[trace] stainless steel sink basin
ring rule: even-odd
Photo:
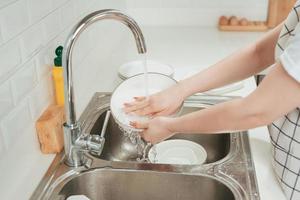
[[[100,157],[101,159],[115,161],[136,161],[137,157],[139,156],[136,147],[136,145],[132,144],[128,137],[124,136],[123,132],[116,123],[112,117],[110,117],[106,131],[105,138],[106,142],[102,153]],[[212,134],[178,134],[169,139],[183,139],[192,141],[197,143],[201,145],[206,149],[208,157],[206,163],[210,163],[215,162],[225,157],[229,153],[230,145],[230,134],[229,133],[225,134],[218,134],[220,135]],[[99,117],[96,121],[90,132],[92,134],[98,134],[101,132],[105,117],[107,112],[104,108],[105,112],[101,113]],[[191,112],[201,109],[196,107],[183,107],[181,114],[185,114]],[[106,108],[108,111],[109,107]]]
[[[226,133],[218,135],[184,134],[178,134],[173,138],[184,138],[201,144],[206,150],[208,154],[208,158],[206,163],[202,165],[175,165],[144,163],[136,161],[137,154],[135,149],[124,137],[119,128],[111,117],[106,130],[104,149],[100,156],[94,156],[87,152],[84,155],[86,159],[86,164],[81,167],[73,168],[65,164],[64,159],[64,153],[58,154],[34,193],[31,198],[33,200],[46,200],[50,199],[59,200],[65,199],[72,195],[85,195],[92,200],[105,199],[109,200],[120,199],[181,199],[186,200],[193,199],[218,200],[216,199],[229,200],[255,200],[259,199],[259,195],[256,181],[254,165],[253,166],[247,132],[231,133]],[[105,114],[109,107],[110,97],[110,93],[96,93],[79,119],[81,126],[82,132],[86,134],[100,134],[103,125]],[[216,103],[224,101],[224,97],[218,97],[209,96],[207,100],[200,96],[195,99],[190,99],[186,101],[183,113],[205,108]]]
[[[84,195],[92,200],[98,200],[102,199],[111,200],[120,200],[124,199],[131,200],[164,200],[168,199],[177,200],[231,200],[235,199],[233,192],[225,185],[215,179],[204,176],[198,176],[170,173],[166,173],[143,171],[122,170],[104,169],[97,169],[80,174],[69,181],[61,187],[57,187],[50,198],[51,199],[65,199],[70,196],[75,195]]]

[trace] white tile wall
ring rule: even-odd
[[[14,106],[14,104],[11,90],[9,82],[8,81],[4,83],[0,86],[0,119],[6,115]]]
[[[35,62],[32,58],[31,60],[24,64],[20,70],[15,73],[11,81],[12,83],[12,90],[14,98],[17,104],[22,101],[27,94],[34,88],[37,82],[37,78]]]
[[[24,0],[20,0],[16,2],[12,4],[11,4],[3,9],[1,9],[0,16],[0,23],[2,32],[4,39],[4,40],[8,40],[12,38],[23,31],[24,30],[29,26],[29,19],[27,7],[27,2]]]
[[[41,49],[43,48],[45,43],[44,40],[43,35],[41,36],[42,23],[41,22],[31,27],[22,34],[20,38],[21,51],[23,60],[34,55],[35,54]]]
[[[52,74],[49,74],[43,77],[43,78],[36,87],[35,87],[30,95],[29,100],[29,104],[32,116],[35,122],[42,113],[47,106],[52,102],[53,102],[53,88],[51,82],[52,82],[51,75]]]
[[[45,36],[45,38],[44,42],[47,43],[54,39],[58,34],[59,33],[61,32],[62,28],[61,21],[60,10],[56,10],[50,14],[43,20],[42,25],[42,29]]]
[[[2,133],[0,130],[0,161],[2,159],[2,155],[4,154],[6,147],[4,142],[4,138]]]
[[[28,4],[29,16],[31,23],[34,23],[38,21],[49,13],[53,8],[53,1],[51,0],[42,0],[44,1],[36,0],[27,0]]]
[[[27,101],[23,101],[20,105],[13,110],[1,123],[1,129],[4,135],[4,140],[7,147],[12,147],[14,142],[16,142],[18,137],[20,137],[23,133],[33,122],[30,112],[29,108],[28,103]]]
[[[146,26],[216,26],[219,16],[224,15],[234,15],[246,17],[252,20],[266,20],[268,0],[213,0],[209,1],[205,0],[155,0],[152,1],[146,0],[126,0],[128,8],[128,13],[134,17],[142,24]]]
[[[61,23],[63,27],[67,27],[71,24],[73,24],[76,19],[75,7],[75,3],[74,1],[70,1],[64,5],[60,11]]]
[[[1,46],[0,51],[0,58],[1,62],[0,67],[0,81],[6,78],[7,78],[7,74],[16,68],[21,62],[21,56],[18,40],[12,40],[14,41],[10,41]]]

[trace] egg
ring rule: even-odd
[[[219,25],[228,25],[228,18],[225,16],[221,16],[219,19]]]
[[[247,19],[245,18],[243,18],[239,20],[239,25],[243,26],[247,26],[249,23]]]
[[[237,26],[239,23],[238,18],[235,16],[231,16],[229,19],[229,24],[232,26]]]

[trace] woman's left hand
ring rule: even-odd
[[[157,117],[150,120],[146,122],[130,122],[130,125],[134,127],[134,128],[143,129],[145,130],[141,133],[141,135],[144,140],[153,144],[155,144],[164,140],[174,135],[175,133],[171,130],[170,130],[169,126],[173,118],[165,117]]]

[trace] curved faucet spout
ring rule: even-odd
[[[65,93],[66,119],[68,124],[72,125],[76,124],[76,115],[74,105],[74,98],[72,68],[72,54],[74,46],[77,40],[83,31],[92,24],[100,20],[109,19],[119,21],[126,25],[132,32],[134,36],[136,42],[138,53],[142,54],[146,53],[146,47],[143,35],[141,30],[135,21],[130,17],[124,14],[117,10],[108,9],[106,10],[102,10],[94,12],[90,14],[85,17],[74,27],[69,36],[64,49],[63,54],[63,63],[65,86]]]
[[[73,80],[72,65],[72,55],[75,44],[77,40],[83,31],[88,27],[94,23],[101,20],[109,19],[118,21],[126,25],[132,32],[134,36],[136,43],[138,52],[142,54],[146,53],[146,47],[143,35],[141,30],[135,21],[130,17],[124,14],[117,10],[109,9],[104,10],[100,10],[92,13],[83,18],[73,29],[70,34],[65,45],[63,52],[63,60],[64,78],[65,102],[66,118],[67,122],[64,126],[65,142],[65,150],[68,162],[71,166],[76,166],[80,165],[81,161],[80,155],[72,152],[73,147],[80,136],[80,125],[77,124],[75,105],[74,98]]]

